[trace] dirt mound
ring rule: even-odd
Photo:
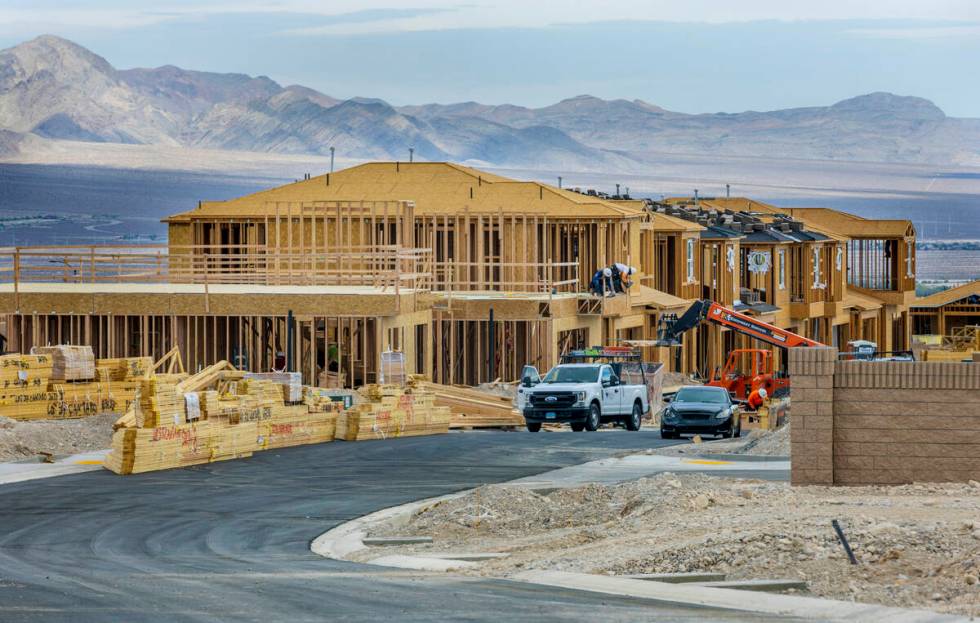
[[[980,484],[921,484],[893,487],[791,487],[784,482],[724,478],[701,474],[663,474],[627,483],[537,492],[506,485],[482,487],[470,494],[420,510],[407,524],[380,525],[373,535],[417,534],[433,536],[433,544],[384,549],[386,553],[422,554],[431,551],[505,552],[510,555],[463,571],[470,575],[505,576],[528,568],[609,574],[711,571],[726,573],[730,579],[798,578],[806,580],[813,595],[897,606],[926,608],[969,615],[980,615]],[[860,563],[851,566],[830,524],[839,519]],[[378,556],[377,550],[368,549],[358,554],[363,561]]]
[[[42,452],[58,455],[67,455],[84,452],[106,449],[111,444],[112,425],[119,416],[114,414],[106,414],[77,419],[61,420],[18,421],[0,416],[0,461],[18,460],[36,456]]]

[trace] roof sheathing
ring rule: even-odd
[[[560,219],[616,218],[641,218],[645,213],[642,208],[620,204],[531,181],[519,181],[450,163],[377,163],[359,165],[351,168],[247,195],[233,200],[217,202],[204,202],[200,208],[171,216],[168,222],[196,218],[231,218],[267,215],[270,203],[299,204],[328,201],[414,201],[416,216],[489,213],[522,214]]]
[[[915,299],[909,306],[913,308],[937,308],[973,295],[980,295],[980,280],[976,280],[953,288],[935,293],[928,296]]]

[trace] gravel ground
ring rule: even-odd
[[[790,424],[788,423],[772,432],[760,430],[744,431],[742,437],[734,439],[706,439],[699,443],[686,444],[669,446],[652,450],[653,454],[668,456],[696,456],[726,454],[740,454],[760,456],[790,456]]]
[[[811,595],[905,607],[919,607],[967,615],[980,615],[980,483],[878,487],[791,487],[786,483],[667,473],[613,486],[593,485],[541,494],[524,489],[502,486],[485,486],[466,496],[421,510],[407,525],[379,526],[372,535],[433,535],[434,544],[363,550],[356,555],[362,562],[383,554],[459,551],[470,552],[508,552],[510,556],[461,571],[470,575],[505,576],[525,569],[547,569],[614,575],[640,573],[719,571],[734,579],[799,578],[807,581]],[[859,565],[850,565],[830,525],[838,518],[858,558]]]
[[[36,456],[41,452],[46,452],[56,455],[66,455],[109,448],[111,443],[112,425],[120,417],[116,414],[105,414],[78,419],[56,420],[20,421],[0,416],[0,461],[20,460]]]

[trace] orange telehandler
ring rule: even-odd
[[[708,321],[782,348],[823,346],[820,343],[727,308],[709,300],[697,300],[683,315],[667,314],[660,317],[655,346],[676,347],[681,345],[680,335]],[[737,349],[730,352],[725,365],[721,370],[715,370],[707,385],[723,387],[736,397],[744,401],[754,389],[765,388],[769,396],[775,397],[788,392],[790,380],[785,374],[774,372],[772,352],[765,349]],[[679,368],[680,349],[677,354]]]

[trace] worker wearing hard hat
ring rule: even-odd
[[[765,401],[768,396],[766,389],[761,387],[751,392],[747,400],[749,410],[757,411],[760,407],[764,405]]]
[[[612,279],[613,273],[610,268],[605,268],[597,271],[592,278],[590,285],[590,291],[597,296],[613,296],[614,292]]]
[[[612,275],[613,290],[618,293],[622,293],[631,286],[630,276],[636,273],[636,269],[627,265],[620,263],[614,263],[610,268]]]

